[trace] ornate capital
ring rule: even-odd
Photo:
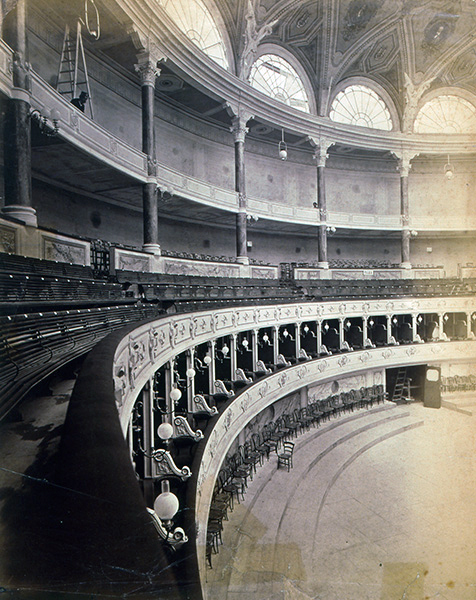
[[[158,62],[165,60],[164,56],[157,52],[146,51],[138,53],[137,58],[138,62],[134,66],[137,73],[139,74],[141,85],[148,85],[154,87],[155,85],[155,80],[160,74],[160,68],[157,67]]]
[[[240,106],[234,106],[227,102],[227,110],[228,114],[232,117],[232,126],[229,130],[233,133],[235,142],[245,142],[245,137],[248,132],[247,122],[255,116]]]
[[[401,177],[408,177],[410,170],[412,166],[411,161],[419,155],[419,153],[412,150],[402,150],[401,152],[397,151],[392,152],[397,159],[397,169],[400,173]]]
[[[327,150],[336,142],[328,138],[322,137],[316,138],[308,136],[309,141],[314,148],[314,157],[316,160],[318,167],[325,167],[328,156]]]

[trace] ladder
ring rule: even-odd
[[[88,108],[91,119],[93,119],[93,108],[92,99],[82,37],[82,20],[78,18],[76,32],[76,37],[71,33],[69,25],[66,25],[57,79],[56,88],[59,93],[72,99],[78,97],[81,91],[87,91],[89,98],[86,107]]]
[[[394,402],[398,402],[406,399],[403,393],[407,385],[407,371],[406,367],[400,367],[397,372],[396,378],[395,380],[393,392],[391,400]]]

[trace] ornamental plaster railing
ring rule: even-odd
[[[124,434],[127,429],[132,409],[140,391],[157,369],[179,354],[197,345],[222,336],[249,330],[307,321],[368,316],[458,312],[473,313],[475,304],[475,297],[448,297],[446,298],[411,298],[388,300],[306,303],[253,307],[234,307],[179,315],[143,324],[134,329],[120,342],[115,351],[113,373],[116,401]]]
[[[197,534],[197,552],[200,572],[204,583],[206,570],[205,553],[208,516],[215,483],[221,465],[234,440],[247,424],[262,411],[277,400],[306,386],[316,383],[324,383],[346,375],[377,368],[387,368],[417,364],[433,364],[448,361],[476,361],[476,342],[466,342],[432,343],[404,346],[399,346],[360,351],[323,358],[296,365],[275,373],[247,387],[221,414],[206,442],[201,458],[197,479],[197,492],[195,496],[195,519]]]
[[[236,213],[239,209],[238,195],[235,191],[217,186],[162,164],[157,164],[157,177],[150,177],[147,173],[147,158],[145,154],[120,139],[76,109],[33,70],[31,76],[32,83],[31,98],[32,107],[41,111],[56,109],[60,114],[58,135],[102,162],[142,182],[155,181],[159,188],[198,203]],[[317,226],[320,222],[317,211],[311,208],[291,206],[251,196],[248,200],[248,211],[261,219],[282,220],[300,224]],[[401,215],[359,214],[329,211],[326,223],[332,226],[356,229],[398,230],[402,228]],[[12,50],[0,39],[0,90],[10,97],[14,91],[11,70]],[[435,217],[416,217],[410,217],[410,227],[418,229],[442,230],[442,223]],[[445,219],[444,230],[461,230],[461,219],[455,218]],[[455,146],[461,152],[474,150],[474,144],[465,143],[466,136],[459,136]],[[464,225],[464,229],[476,229],[476,216],[467,216]],[[442,147],[442,140],[437,140],[434,145],[433,152],[455,152]],[[375,130],[367,130],[361,141],[375,135]],[[319,137],[325,134],[319,131],[314,134]],[[262,97],[269,102],[273,102],[271,98]],[[294,111],[303,118],[305,114]],[[286,115],[287,111],[282,111],[282,116]],[[331,139],[337,141],[335,134]],[[366,146],[359,142],[362,148]]]
[[[78,110],[60,94],[43,80],[36,73],[32,71],[32,79],[31,102],[32,107],[41,111],[55,109],[60,113],[59,126],[59,135],[74,145],[100,161],[142,182],[148,181],[147,172],[147,156],[112,134]]]
[[[197,345],[219,337],[244,331],[278,325],[331,318],[413,313],[472,312],[476,298],[414,298],[397,300],[357,301],[341,303],[316,303],[252,307],[238,307],[170,317],[142,324],[132,330],[120,341],[115,350],[113,364],[113,377],[116,403],[123,432],[126,436],[132,410],[139,393],[155,371],[175,356]],[[215,482],[222,462],[233,441],[247,423],[273,402],[308,385],[327,382],[351,373],[419,363],[432,364],[448,361],[469,363],[476,360],[476,341],[458,341],[454,342],[435,342],[378,348],[333,355],[299,364],[277,372],[249,386],[228,405],[218,419],[202,450],[196,477],[195,510],[196,548],[199,570],[206,574],[206,525]]]

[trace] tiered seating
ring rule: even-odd
[[[27,390],[58,367],[90,350],[95,344],[110,332],[123,326],[130,322],[158,316],[157,309],[153,307],[129,306],[107,306],[109,307],[28,313],[0,317],[0,419],[17,402]]]
[[[120,284],[94,280],[71,279],[64,277],[29,275],[0,272],[0,310],[10,309],[13,302],[17,308],[32,305],[38,307],[47,306],[51,308],[53,304],[67,306],[115,303],[119,302],[130,303],[134,301],[127,297]]]
[[[132,303],[135,299],[128,298],[119,283],[107,281],[103,279],[95,279],[93,271],[90,267],[59,262],[42,260],[8,254],[0,254],[0,311],[4,314],[10,314],[14,303],[16,311],[26,311],[33,305],[36,309],[46,307],[52,309],[56,307],[61,308],[69,306],[94,306],[115,303]]]
[[[116,275],[119,282],[136,283],[140,285],[143,291],[144,297],[147,301],[172,301],[176,303],[177,310],[195,310],[217,305],[224,304],[247,302],[254,302],[258,300],[287,301],[303,296],[298,290],[278,280],[266,279],[170,275],[151,273],[124,271],[118,271]],[[190,303],[201,302],[199,306]]]

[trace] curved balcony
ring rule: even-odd
[[[31,104],[34,109],[45,110],[57,109],[59,116],[59,135],[77,148],[110,167],[127,175],[140,182],[153,181],[162,189],[197,203],[236,214],[239,209],[238,195],[235,191],[218,186],[181,172],[166,165],[158,164],[156,178],[147,174],[147,158],[145,154],[111,133],[76,109],[61,95],[37,74],[32,72]],[[261,219],[284,221],[298,225],[317,226],[320,222],[317,211],[311,208],[287,205],[251,196],[247,199],[249,212]],[[328,211],[327,224],[346,229],[397,231],[402,229],[401,215],[358,214]],[[14,94],[10,65],[13,51],[0,39],[0,90],[8,96]],[[438,216],[410,216],[410,227],[419,230],[437,231],[442,229],[442,223]],[[469,143],[470,136],[459,136],[455,144],[459,153],[474,150],[474,146]],[[456,217],[451,220],[445,219],[444,231],[461,230],[461,219]],[[476,217],[469,216],[465,223],[465,230],[476,230]],[[433,152],[441,154],[443,146],[440,139],[434,141]],[[374,131],[366,129],[362,139],[366,138]],[[275,102],[263,95],[263,101]],[[451,146],[449,151],[455,151],[455,147]],[[242,85],[239,79],[233,78]]]
[[[163,364],[196,345],[228,334],[298,322],[380,314],[458,312],[472,312],[474,298],[413,299],[342,303],[320,303],[230,308],[163,318],[138,325],[132,325],[99,344],[87,362],[75,388],[68,413],[60,460],[62,471],[61,484],[71,490],[92,489],[82,479],[94,478],[95,494],[104,501],[101,506],[102,529],[106,528],[108,541],[107,558],[126,568],[131,555],[127,547],[126,520],[121,518],[121,530],[115,531],[116,521],[113,516],[133,494],[128,487],[135,486],[132,463],[127,455],[124,437],[120,441],[119,430],[125,436],[130,426],[130,417],[136,399],[146,383]],[[192,475],[187,484],[186,532],[190,540],[187,545],[186,560],[180,563],[181,573],[197,598],[201,598],[198,580],[204,581],[206,570],[206,526],[214,483],[223,460],[233,441],[250,420],[275,401],[307,385],[334,380],[352,373],[398,366],[421,364],[440,364],[446,361],[467,362],[476,360],[476,345],[471,338],[458,341],[439,341],[371,348],[323,357],[289,366],[247,385],[227,403],[211,423],[204,441],[198,446],[192,466]],[[140,545],[143,537],[145,550],[152,549],[157,553],[149,531],[135,537],[134,560],[141,556]],[[145,524],[145,511],[135,499],[134,516]],[[90,505],[90,499],[76,496],[75,509],[79,511]],[[119,494],[114,478],[119,477],[122,488]],[[73,512],[76,522],[81,520],[79,512]],[[82,463],[91,464],[91,475]]]

